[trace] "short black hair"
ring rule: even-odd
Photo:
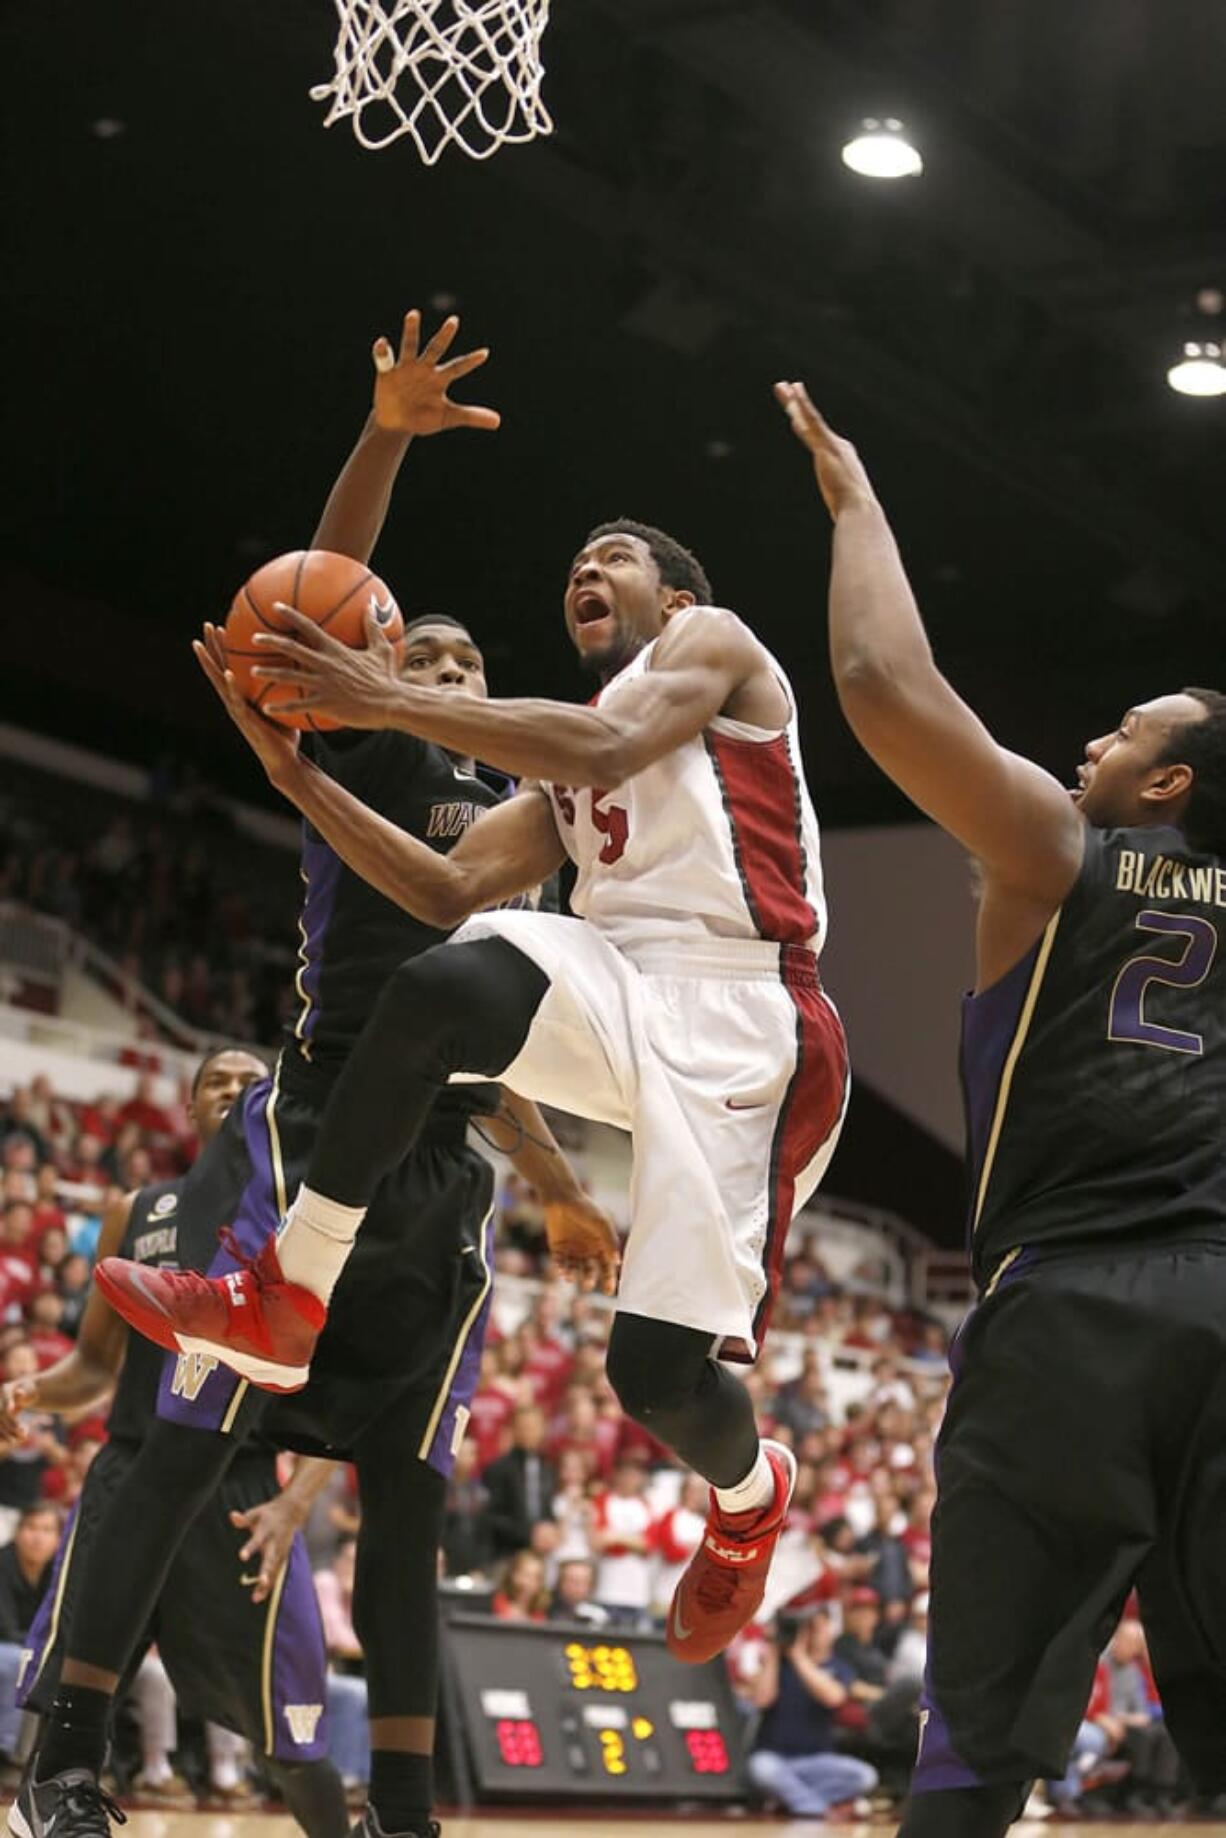
[[[655,561],[663,584],[693,593],[698,604],[713,605],[714,597],[710,581],[702,565],[694,554],[670,535],[656,527],[631,519],[624,518],[602,523],[591,530],[585,540],[584,547],[604,537],[622,532],[636,537],[645,543]]]
[[[1203,719],[1184,722],[1172,733],[1157,764],[1178,763],[1189,765],[1194,776],[1179,826],[1192,849],[1209,854],[1226,857],[1226,694],[1212,689],[1187,687],[1180,693],[1200,703],[1206,711]]]
[[[463,622],[449,615],[438,613],[426,613],[415,617],[405,625],[403,636],[406,641],[414,631],[423,626],[441,625],[450,627],[460,632],[476,647],[476,642]]]
[[[250,1049],[231,1044],[214,1048],[205,1054],[197,1066],[192,1078],[190,1088],[190,1098],[195,1099],[201,1081],[209,1066],[218,1058],[230,1053],[243,1053],[258,1060],[262,1057]]]

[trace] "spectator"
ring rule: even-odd
[[[666,1613],[679,1579],[704,1534],[709,1489],[705,1479],[688,1471],[683,1478],[678,1502],[659,1519],[655,1528],[653,1541],[660,1560],[660,1567],[654,1590],[654,1603],[657,1613]]]
[[[844,1629],[835,1642],[834,1651],[846,1670],[850,1698],[861,1705],[872,1705],[884,1695],[887,1677],[887,1659],[877,1639],[880,1622],[880,1603],[876,1591],[862,1584],[849,1590],[844,1599]]]
[[[327,1705],[329,1724],[329,1756],[348,1788],[355,1788],[369,1779],[369,1730],[366,1681],[362,1673],[363,1655],[353,1626],[352,1609],[356,1547],[351,1537],[340,1542],[332,1564],[314,1574],[329,1662]]]
[[[882,1493],[875,1501],[875,1523],[872,1530],[857,1542],[856,1551],[873,1559],[866,1581],[880,1604],[887,1626],[899,1626],[905,1618],[912,1593],[912,1582],[907,1550],[899,1534],[901,1517],[896,1498],[892,1493]]]
[[[920,1592],[912,1601],[907,1622],[900,1634],[888,1663],[887,1682],[891,1686],[909,1680],[918,1688],[924,1679],[927,1655],[929,1598],[927,1592]]]
[[[826,1428],[829,1422],[829,1404],[820,1355],[811,1347],[806,1353],[801,1374],[781,1390],[775,1402],[773,1413],[776,1425],[790,1430],[797,1444],[812,1431]]]
[[[459,1447],[446,1489],[442,1543],[445,1574],[450,1576],[482,1574],[490,1562],[490,1544],[488,1528],[488,1491],[477,1472],[477,1449],[475,1443],[467,1439]]]
[[[89,1298],[91,1268],[89,1259],[83,1254],[74,1250],[62,1263],[57,1274],[57,1287],[64,1304],[64,1310],[60,1325],[64,1332],[74,1339]]]
[[[510,1557],[504,1567],[500,1587],[495,1593],[491,1605],[494,1616],[503,1620],[540,1622],[545,1620],[548,1599],[545,1589],[545,1574],[543,1559],[531,1549],[522,1549]]]
[[[43,1503],[28,1505],[18,1517],[12,1541],[0,1550],[0,1756],[11,1762],[15,1760],[20,1717],[14,1698],[28,1632],[48,1585],[60,1531],[60,1515],[54,1507]]]
[[[647,1473],[640,1462],[620,1457],[614,1469],[610,1486],[594,1496],[591,1541],[598,1563],[596,1587],[597,1598],[607,1606],[643,1614],[651,1607],[652,1593],[653,1510],[646,1496]]]
[[[800,1624],[782,1621],[752,1682],[752,1702],[763,1714],[749,1759],[750,1780],[765,1797],[778,1801],[794,1816],[824,1818],[833,1808],[853,1804],[875,1791],[878,1777],[871,1764],[835,1750],[835,1714],[849,1701],[850,1673],[834,1652],[833,1626],[826,1612],[820,1609]]]
[[[588,1558],[570,1557],[560,1561],[557,1579],[548,1613],[549,1620],[576,1621],[595,1628],[607,1626],[611,1619],[608,1610],[594,1598],[594,1566]]]
[[[61,1331],[65,1312],[65,1300],[53,1288],[44,1288],[34,1294],[27,1311],[28,1341],[34,1352],[39,1369],[46,1369],[71,1352],[74,1342]]]
[[[533,1404],[517,1408],[512,1419],[512,1447],[485,1470],[484,1479],[489,1495],[489,1528],[493,1559],[500,1560],[529,1545],[533,1524],[548,1516],[557,1485],[553,1468],[542,1453],[546,1427],[543,1412]]]
[[[1180,1771],[1179,1757],[1157,1702],[1152,1698],[1144,1630],[1140,1621],[1126,1616],[1120,1623],[1104,1658],[1108,1697],[1107,1710],[1098,1720],[1113,1742],[1113,1750],[1131,1765],[1122,1809],[1134,1818],[1167,1817],[1172,1812]]]
[[[561,1558],[589,1559],[592,1555],[591,1538],[594,1508],[589,1493],[590,1472],[587,1457],[578,1447],[563,1448],[557,1466],[558,1491],[552,1503],[552,1513],[559,1530],[559,1550]]]

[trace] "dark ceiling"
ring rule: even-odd
[[[366,154],[306,94],[330,69],[334,10],[323,0],[8,1],[0,27],[7,95],[6,396],[13,422],[4,555],[7,714],[139,758],[164,745],[213,752],[232,783],[247,770],[193,675],[185,638],[266,555],[301,545],[365,408],[369,340],[411,304],[457,300],[468,339],[495,347],[475,397],[503,410],[503,432],[424,443],[412,454],[380,560],[406,608],[448,607],[474,622],[503,692],[585,693],[566,653],[558,607],[563,566],[590,523],[619,513],[668,526],[702,553],[718,589],[779,651],[803,690],[811,771],[827,821],[877,819],[899,808],[843,732],[824,677],[821,610],[828,541],[808,470],[769,397],[775,375],[800,375],[867,456],[899,531],[943,663],[1006,739],[1066,772],[1081,744],[1131,700],[1181,681],[1220,681],[1225,403],[1178,399],[1163,382],[1170,355],[1195,328],[1197,290],[1226,285],[1226,9],[1189,0],[555,0],[546,49],[554,138],[474,165],[454,151],[426,171],[407,144]],[[928,167],[921,181],[875,187],[843,170],[837,150],[861,114],[897,112],[916,130]]]

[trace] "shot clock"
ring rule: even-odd
[[[478,1798],[730,1800],[743,1799],[746,1787],[737,1713],[721,1661],[694,1668],[673,1659],[661,1634],[602,1635],[561,1624],[507,1626],[484,1617],[456,1616],[446,1628],[449,1701],[463,1728],[467,1758]]]

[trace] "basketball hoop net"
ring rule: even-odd
[[[331,102],[325,126],[350,117],[356,139],[369,150],[385,147],[404,134],[411,136],[424,163],[432,166],[450,141],[473,159],[485,159],[504,145],[525,142],[552,131],[553,124],[541,96],[543,73],[539,45],[548,20],[550,0],[334,0],[339,20],[333,80],[311,89],[313,99]]]

